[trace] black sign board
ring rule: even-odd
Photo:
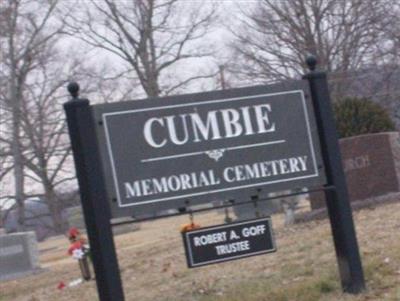
[[[97,121],[97,132],[100,143],[107,186],[113,216],[135,216],[152,213],[167,209],[183,207],[202,203],[209,203],[214,200],[229,199],[243,200],[252,195],[276,191],[321,185],[325,183],[315,123],[307,85],[305,81],[294,81],[290,83],[160,98],[92,106]]]
[[[189,267],[195,267],[232,260],[268,253],[275,252],[276,248],[273,236],[270,216],[258,219],[216,226],[183,232],[183,237],[187,261]]]

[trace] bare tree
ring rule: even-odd
[[[340,0],[297,0],[289,1],[265,0],[259,2],[254,9],[247,10],[243,9],[243,17],[239,25],[232,31],[236,38],[230,47],[233,49],[237,64],[233,64],[233,70],[244,78],[253,80],[258,78],[262,82],[268,82],[285,79],[299,77],[306,71],[304,63],[305,56],[309,54],[316,55],[321,67],[331,73],[336,78],[343,79],[348,71],[356,70],[369,63],[374,56],[384,44],[385,39],[381,21],[385,18],[396,0]]]
[[[63,204],[58,191],[61,187],[74,181],[75,177],[72,171],[71,153],[70,144],[68,139],[65,119],[61,104],[66,101],[65,88],[69,78],[61,74],[68,74],[72,76],[76,70],[69,70],[58,54],[57,49],[49,46],[46,50],[47,54],[46,59],[38,63],[34,73],[27,84],[21,109],[22,113],[22,126],[25,137],[24,163],[29,170],[25,175],[42,186],[44,200],[48,207],[55,231],[60,234],[65,228],[62,217]]]
[[[400,130],[400,54],[400,2],[393,3],[392,9],[388,13],[385,19],[382,20],[383,24],[382,26],[385,30],[387,42],[384,48],[383,46],[385,57],[385,64],[389,66],[388,79],[385,86],[386,91],[379,93],[386,93],[382,97],[384,106],[388,109],[397,126],[397,129]]]
[[[385,17],[376,20],[376,28],[382,32],[383,36],[380,44],[376,45],[377,47],[369,61],[360,69],[347,72],[345,77],[339,75],[331,77],[331,83],[334,85],[337,81],[342,82],[345,80],[347,84],[342,90],[342,94],[348,96],[371,99],[384,107],[389,113],[399,129],[400,127],[400,53],[400,34],[400,2],[396,1],[391,1],[390,9],[385,9]]]
[[[185,6],[185,2],[176,0],[153,0],[119,1],[105,0],[99,1],[92,0],[81,2],[79,8],[84,12],[74,14],[69,23],[71,34],[79,37],[90,45],[105,50],[121,59],[128,73],[133,73],[137,78],[146,95],[152,97],[168,94],[179,90],[195,80],[211,77],[211,74],[193,74],[187,66],[190,66],[190,59],[199,59],[212,55],[211,46],[199,43],[207,34],[215,18],[215,5],[209,5],[205,7],[200,4],[191,3]],[[178,63],[182,63],[178,73],[176,70]],[[184,76],[176,76],[177,73]]]
[[[385,94],[393,93],[393,81],[388,78],[394,74],[399,74],[395,65],[399,63],[398,48],[394,47],[399,31],[399,11],[393,7],[399,6],[398,0],[293,0],[289,1],[271,0],[258,1],[253,7],[241,7],[240,22],[230,30],[235,38],[230,46],[233,56],[229,66],[230,72],[249,82],[265,83],[282,80],[299,78],[307,71],[304,62],[306,56],[312,54],[317,57],[320,67],[329,72],[331,90],[335,99],[345,95],[362,93],[370,98],[380,97],[380,102],[389,101],[390,95],[383,96],[382,85],[392,83]],[[292,221],[298,202],[295,198],[283,202],[288,224]]]
[[[11,143],[6,143],[5,138],[7,134],[6,123],[9,123],[10,118],[7,109],[4,105],[4,103],[0,101],[0,190],[5,189],[3,188],[4,182],[1,180],[10,173],[12,169],[12,158]],[[6,82],[0,79],[0,86],[3,88],[0,88],[0,96],[5,91],[4,87],[6,86]]]
[[[13,168],[15,187],[15,198],[19,212],[19,222],[20,230],[23,230],[24,220],[24,167],[22,155],[21,128],[21,106],[26,79],[28,75],[34,68],[37,56],[39,56],[43,46],[50,41],[57,34],[58,30],[45,33],[45,29],[56,6],[56,1],[52,1],[34,4],[27,1],[19,0],[9,0],[4,2],[1,7],[1,15],[2,31],[1,33],[2,59],[1,77],[8,77],[8,95],[3,99],[6,106],[10,109],[11,115],[11,149],[13,160]],[[30,9],[38,9],[41,5],[40,14],[33,14]]]
[[[36,151],[32,131],[44,131],[44,122],[56,117],[52,112],[45,112],[42,107],[41,124],[29,124],[33,115],[32,104],[39,104],[50,92],[34,87],[35,78],[38,78],[42,68],[52,55],[53,47],[63,30],[63,20],[53,18],[58,2],[57,0],[38,1],[16,0],[9,0],[3,2],[0,8],[0,20],[1,24],[0,39],[2,51],[2,68],[0,68],[0,81],[7,84],[0,91],[0,101],[6,117],[1,123],[4,135],[0,138],[5,151],[12,157],[12,163],[7,165],[7,169],[12,169],[15,188],[14,196],[18,211],[18,230],[24,230],[24,220],[25,180],[28,175],[27,164],[35,172],[34,165],[40,163],[34,162],[41,159]],[[40,137],[42,145],[48,145],[47,151],[52,157],[58,150],[53,141],[59,139],[59,132],[47,131],[48,137]],[[54,74],[55,79],[61,74]],[[61,156],[60,162],[66,159]],[[62,155],[67,157],[68,153]],[[49,149],[54,146],[54,150]]]

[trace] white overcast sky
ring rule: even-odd
[[[199,4],[209,5],[217,2],[220,6],[220,16],[222,22],[217,25],[208,37],[208,42],[218,45],[218,56],[223,59],[226,52],[225,46],[232,37],[232,35],[226,27],[230,27],[238,21],[238,16],[240,12],[238,6],[248,8],[258,2],[257,0],[188,0],[183,1],[184,5]],[[104,51],[99,50],[91,51],[89,60],[91,63],[99,65],[107,63],[116,66],[121,65],[121,59]],[[193,60],[189,66],[186,66],[186,69],[193,69],[216,68],[219,63],[214,59],[209,59],[207,60],[201,59],[199,60]],[[12,173],[0,182],[0,197],[7,195],[13,195],[14,186]],[[66,52],[72,49],[76,50],[78,44],[79,48],[77,51],[83,54],[87,52],[84,46],[80,41],[79,45],[76,40],[67,37],[62,41],[62,45]],[[42,189],[40,184],[31,181],[27,178],[26,183],[26,195],[42,193]],[[211,83],[207,88],[207,82],[205,87],[198,87],[198,89],[207,90],[212,89]],[[66,190],[73,188],[71,187],[65,187]],[[197,87],[191,88],[196,91]],[[0,200],[0,207],[2,206],[1,199]],[[62,0],[66,2],[70,0]]]

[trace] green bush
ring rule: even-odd
[[[333,104],[336,122],[336,125],[340,138],[343,138],[358,135],[391,131],[395,131],[395,126],[388,113],[379,105],[367,99],[353,98],[346,98]]]

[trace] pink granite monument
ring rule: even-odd
[[[357,136],[342,139],[339,141],[341,150],[344,169],[348,186],[350,201],[353,202],[386,195],[390,193],[400,192],[400,136],[399,132],[387,132]],[[323,192],[310,195],[311,205],[312,209],[317,209],[325,206],[325,202]]]

